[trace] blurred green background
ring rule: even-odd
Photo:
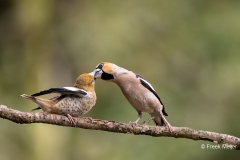
[[[0,103],[21,111],[27,112],[37,106],[33,103],[20,97],[22,93],[31,94],[52,87],[71,86],[79,75],[85,72],[91,72],[99,62],[106,61],[112,62],[142,75],[153,85],[166,107],[168,121],[174,126],[179,126],[202,130],[206,130],[240,136],[239,122],[240,104],[240,8],[240,1],[233,0],[193,1],[188,0],[150,1],[67,1],[43,0],[39,1],[25,0],[9,0],[0,2]],[[215,144],[210,142],[171,138],[128,135],[56,126],[44,124],[19,125],[0,118],[0,160],[29,160],[56,159],[61,160],[70,159],[75,160],[80,159],[91,160],[98,159],[115,160],[136,159],[140,160],[151,159],[229,159],[239,157],[237,151],[201,149],[200,144]],[[97,103],[93,109],[85,115],[94,118],[127,122],[136,120],[137,116],[136,112],[122,95],[120,90],[115,84],[98,80],[95,85],[98,98]],[[141,121],[148,119],[149,115],[145,113]]]

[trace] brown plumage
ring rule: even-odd
[[[172,128],[170,124],[169,124],[164,116],[164,115],[167,116],[164,106],[160,98],[157,94],[156,92],[149,82],[148,82],[141,76],[118,66],[112,63],[107,62],[103,62],[103,63],[98,64],[95,70],[94,69],[95,74],[95,78],[100,78],[104,80],[113,82],[117,84],[120,88],[122,92],[131,105],[135,108],[138,113],[138,119],[134,122],[132,123],[137,124],[138,122],[142,116],[142,112],[146,112],[148,113],[153,117],[156,124],[161,126],[165,124],[171,133],[172,132]]]
[[[82,115],[86,113],[95,105],[96,101],[96,96],[94,87],[95,85],[94,73],[90,73],[85,73],[80,75],[77,79],[73,87],[52,88],[30,95],[25,95],[27,94],[20,95],[24,98],[30,99],[38,105],[38,108],[34,109],[34,110],[38,109],[42,109],[45,113],[46,112],[53,114],[56,114],[63,115],[67,116],[69,120],[72,124],[76,125],[75,121],[73,117],[76,117]],[[52,93],[59,93],[60,95],[52,98],[50,99],[46,99],[35,97],[37,96],[46,95],[44,94],[49,94]]]

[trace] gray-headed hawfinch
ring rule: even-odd
[[[32,109],[34,110],[41,109],[45,112],[53,114],[64,115],[69,119],[70,123],[76,125],[75,121],[73,117],[76,117],[82,115],[86,113],[95,105],[96,101],[95,84],[94,72],[90,72],[92,73],[85,73],[80,75],[77,79],[73,87],[51,88],[47,90],[41,91],[37,93],[30,95],[25,95],[27,94],[20,95],[24,98],[30,99],[38,105],[38,108]],[[50,99],[45,99],[39,98],[36,96],[46,95],[44,94],[49,94],[52,93],[57,93],[61,95],[54,97]]]
[[[106,62],[104,62],[97,65],[94,71],[95,73],[95,78],[99,78],[103,80],[110,81],[116,83],[120,88],[122,92],[131,105],[135,108],[138,113],[138,119],[134,122],[132,123],[137,124],[138,122],[142,116],[142,112],[146,112],[150,114],[152,118],[153,117],[156,124],[157,125],[161,126],[165,124],[171,133],[172,132],[172,128],[170,124],[169,124],[164,116],[164,115],[167,116],[164,106],[160,98],[157,94],[156,92],[149,82],[148,82],[141,76],[131,71],[127,70],[112,63]]]

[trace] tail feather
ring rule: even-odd
[[[154,120],[156,124],[157,125],[162,126],[166,126],[168,128],[169,132],[172,132],[172,127],[168,121],[166,119],[162,113],[160,113],[160,116],[156,116],[155,115]]]
[[[41,107],[38,107],[31,110],[32,111],[33,111],[41,109]]]
[[[162,112],[165,116],[169,116],[168,115],[165,110],[165,109],[164,105],[163,108]]]
[[[30,95],[24,94],[20,96],[27,99],[28,99],[32,101],[38,105],[38,107],[32,110],[32,111],[36,110],[41,109],[44,111],[49,112],[51,112],[51,100],[48,100],[40,98],[35,97]]]
[[[22,94],[21,97],[26,98],[31,100],[36,99],[35,97],[25,94]]]
[[[162,117],[161,118],[159,122],[156,122],[158,121],[154,119],[155,125],[160,126],[164,126],[165,124]]]

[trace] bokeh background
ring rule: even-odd
[[[86,72],[91,72],[99,62],[106,61],[112,62],[142,75],[153,85],[166,107],[168,121],[174,126],[179,126],[202,130],[206,130],[240,136],[239,122],[240,100],[240,1],[232,0],[205,0],[199,1],[195,0],[143,1],[87,1],[43,0],[39,1],[25,0],[9,0],[0,2],[0,103],[21,111],[27,112],[37,106],[33,103],[18,96],[24,93],[29,94],[52,87],[71,86],[80,74]],[[69,159],[73,160],[82,159],[88,160],[101,159],[111,160],[136,159],[140,160],[151,159],[224,159],[239,158],[238,151],[201,149],[200,144],[215,144],[210,142],[160,137],[161,138],[110,133],[106,132],[63,127],[44,124],[19,125],[0,118],[0,160],[7,160],[17,159],[22,160],[30,160],[55,159],[62,160]],[[97,103],[93,109],[85,115],[95,118],[125,122],[136,120],[137,114],[120,92],[119,88],[115,84],[98,80],[95,85],[98,98]],[[146,112],[141,121],[142,122],[150,117]]]

